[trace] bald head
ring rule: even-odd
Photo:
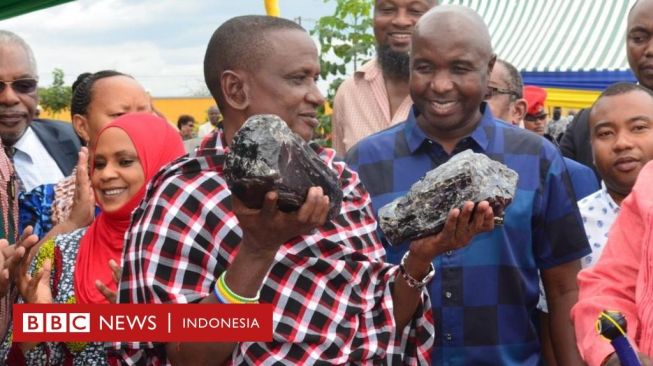
[[[473,46],[476,51],[487,56],[489,60],[493,55],[491,43],[491,38],[488,29],[483,20],[475,11],[467,7],[456,5],[441,5],[431,9],[421,17],[416,26],[413,36],[413,43],[417,37],[425,37],[434,38],[441,35],[445,36],[453,34],[457,34],[461,35],[460,40],[468,44]]]
[[[640,83],[649,88],[653,88],[653,63],[651,60],[651,47],[653,47],[653,0],[638,0],[631,9],[628,17],[626,49],[630,67]]]
[[[421,113],[417,120],[420,127],[431,137],[441,142],[453,143],[473,130],[481,118],[481,106],[488,91],[488,80],[496,58],[492,52],[489,33],[482,19],[471,9],[458,6],[439,6],[430,10],[418,22],[412,38],[410,78],[410,93],[416,109]]]

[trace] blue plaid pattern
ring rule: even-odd
[[[436,276],[430,285],[430,292],[436,326],[436,338],[432,356],[433,365],[541,365],[540,347],[534,315],[538,297],[538,269],[547,269],[582,257],[590,252],[566,167],[558,150],[544,138],[496,120],[484,103],[482,120],[472,134],[459,142],[451,155],[469,148],[507,165],[519,174],[516,197],[506,211],[504,224],[487,233],[480,234],[466,247],[435,258]],[[417,125],[414,108],[406,121],[364,139],[347,154],[347,162],[359,175],[371,194],[375,214],[384,205],[407,192],[413,184],[428,171],[447,161],[450,157],[437,142],[431,141]],[[390,262],[397,263],[408,248],[408,242],[390,246],[383,238]]]

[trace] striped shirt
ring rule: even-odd
[[[402,364],[415,365],[428,363],[430,349],[433,344],[433,326],[428,297],[425,290],[420,308],[402,335],[397,332],[393,314],[392,288],[398,267],[383,262],[384,250],[375,233],[376,227],[369,195],[360,182],[358,175],[336,160],[334,151],[311,145],[328,167],[337,173],[344,197],[340,214],[320,227],[312,235],[298,236],[282,245],[260,291],[260,302],[274,304],[272,343],[242,342],[235,349],[230,363],[237,365],[279,365]],[[151,181],[144,200],[134,212],[125,245],[122,277],[118,294],[120,303],[196,303],[210,294],[211,285],[235,257],[242,235],[237,218],[231,210],[231,195],[223,176],[223,164],[228,148],[221,143],[223,134],[219,131],[203,140],[203,148],[162,169]],[[129,364],[148,365],[166,364],[165,356],[150,345],[136,344],[122,344],[123,348],[144,349],[124,356]]]
[[[349,78],[342,83],[337,92],[334,101],[332,121],[333,146],[338,156],[342,156],[361,139],[400,122],[407,118],[412,102],[410,96],[406,96],[397,110],[391,116],[388,94],[385,85],[385,81],[380,66],[375,58],[365,64]]]

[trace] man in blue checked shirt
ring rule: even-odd
[[[348,163],[355,169],[370,192],[375,210],[407,192],[413,184],[428,171],[440,165],[459,152],[470,149],[503,163],[519,173],[516,197],[507,209],[504,224],[489,232],[477,235],[468,246],[437,257],[433,262],[438,274],[429,286],[436,327],[436,339],[432,353],[433,365],[540,365],[542,360],[534,314],[538,298],[538,269],[542,274],[552,319],[552,335],[557,363],[563,365],[582,364],[577,350],[569,312],[577,297],[576,275],[580,268],[579,259],[590,252],[565,165],[558,150],[545,139],[495,119],[484,101],[488,88],[488,80],[495,61],[487,28],[478,14],[467,8],[455,6],[439,6],[426,13],[417,24],[412,40],[410,90],[414,106],[406,121],[362,140],[347,156]],[[408,243],[386,243],[388,259],[396,263],[408,248]]]

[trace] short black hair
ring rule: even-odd
[[[625,94],[634,91],[641,91],[649,95],[653,100],[653,91],[639,84],[632,83],[628,82],[619,82],[611,85],[605,90],[602,92],[594,103],[594,106],[601,98],[606,97],[615,96]]]
[[[78,115],[87,115],[88,107],[92,100],[92,91],[94,83],[97,81],[104,78],[116,76],[125,76],[131,78],[131,76],[114,70],[104,70],[94,73],[85,72],[79,75],[76,80],[72,85],[71,116]]]
[[[230,69],[254,70],[263,62],[270,51],[270,47],[266,39],[266,34],[272,31],[287,30],[298,30],[306,32],[301,26],[292,21],[278,17],[254,15],[246,15],[232,18],[219,26],[212,36],[207,47],[204,62],[204,75],[206,84],[213,97],[220,106],[226,106],[220,83],[220,78],[223,72]]]
[[[521,75],[514,65],[502,59],[497,59],[495,63],[499,63],[505,67],[507,71],[507,76],[505,81],[511,91],[515,91],[516,95],[514,95],[515,99],[519,99],[523,98],[523,80]]]
[[[618,82],[611,85],[602,92],[592,105],[589,111],[590,115],[591,115],[600,100],[606,97],[616,96],[621,95],[635,91],[641,91],[645,93],[651,97],[651,101],[653,104],[653,91],[641,85],[633,83],[627,82]],[[588,118],[588,125],[591,126],[590,122],[590,118]],[[592,131],[589,133],[593,135]]]
[[[182,115],[178,117],[177,125],[178,129],[181,129],[181,127],[191,122],[194,123],[195,121],[194,117],[190,115]]]

